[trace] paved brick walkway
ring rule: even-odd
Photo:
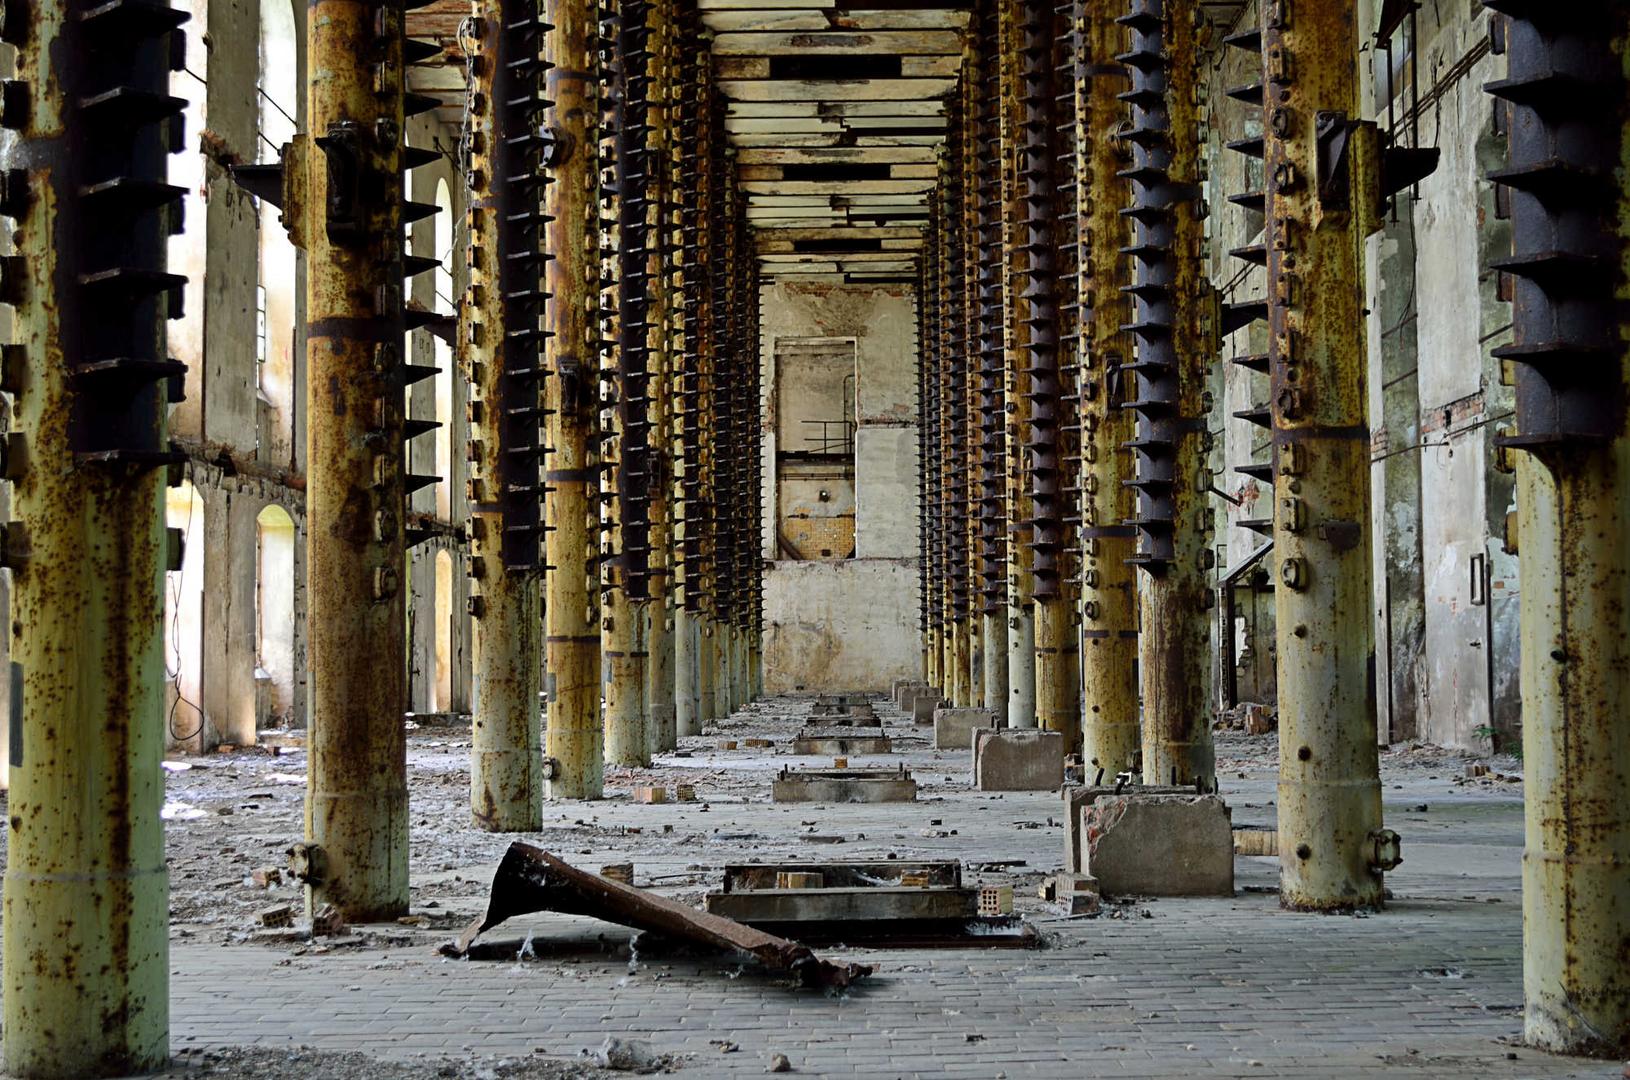
[[[531,940],[535,958],[523,961],[451,961],[434,956],[427,942],[295,956],[289,947],[225,946],[212,933],[173,942],[173,1044],[177,1050],[252,1043],[360,1050],[391,1059],[414,1055],[575,1055],[613,1033],[647,1039],[658,1052],[693,1054],[682,1070],[699,1076],[761,1074],[772,1054],[785,1053],[800,1074],[818,1076],[1189,1076],[1619,1077],[1623,1064],[1559,1059],[1509,1044],[1520,1030],[1520,897],[1521,785],[1466,785],[1453,782],[1461,766],[1389,754],[1386,767],[1387,820],[1404,835],[1405,865],[1389,879],[1396,900],[1385,913],[1365,918],[1300,915],[1280,912],[1274,860],[1240,858],[1235,900],[1155,901],[1132,906],[1120,918],[1062,920],[1021,898],[1062,859],[1056,795],[985,796],[967,789],[964,753],[935,753],[922,743],[900,743],[900,755],[926,784],[916,805],[776,808],[768,803],[768,778],[789,756],[709,752],[713,739],[691,741],[694,757],[666,762],[664,769],[709,769],[742,779],[735,787],[719,782],[701,805],[633,806],[625,797],[583,807],[549,807],[547,843],[587,868],[633,857],[640,881],[684,882],[692,896],[715,881],[723,862],[787,854],[816,858],[959,856],[968,861],[1018,858],[1021,901],[1032,911],[1049,947],[1038,950],[839,951],[878,966],[877,976],[839,998],[792,990],[731,960],[693,956],[628,956],[628,930],[586,920],[546,915],[514,920],[488,937]],[[421,832],[433,796],[415,797],[415,907],[434,901],[441,910],[478,911],[494,861],[509,838],[461,838],[457,851]],[[1224,790],[1239,822],[1272,822],[1272,739],[1224,739],[1220,756],[1227,763]],[[800,710],[775,704],[739,721],[727,733],[784,736],[798,726]],[[449,799],[457,802],[457,752],[449,761]],[[740,1048],[724,1054],[714,1043],[726,1039]]]

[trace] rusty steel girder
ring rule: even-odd
[[[1142,753],[1145,782],[1216,788],[1209,696],[1210,649],[1207,610],[1212,600],[1206,577],[1212,563],[1206,418],[1209,403],[1206,385],[1214,347],[1211,293],[1202,271],[1203,215],[1195,3],[1191,0],[1129,0],[1128,13],[1117,20],[1130,31],[1130,48],[1119,59],[1131,69],[1131,123],[1126,138],[1133,148],[1126,216],[1132,221],[1131,279],[1124,288],[1133,300],[1129,330],[1136,348],[1123,367],[1134,387],[1126,405],[1136,413],[1135,471],[1137,550],[1130,561],[1146,572],[1141,599],[1139,666],[1144,714]]]
[[[168,885],[161,818],[164,735],[163,574],[180,563],[179,534],[164,532],[164,466],[180,462],[167,440],[166,404],[178,398],[184,366],[166,356],[165,320],[179,316],[184,278],[166,272],[166,238],[181,230],[181,189],[166,182],[167,156],[183,148],[182,100],[167,94],[169,75],[183,54],[180,29],[188,16],[161,3],[137,6],[37,2],[6,7],[0,38],[16,49],[15,78],[0,85],[0,122],[10,137],[0,200],[17,253],[0,258],[0,303],[11,305],[14,340],[0,348],[0,389],[9,395],[16,427],[0,444],[0,476],[11,482],[13,519],[0,530],[0,564],[11,570],[11,733],[8,848],[4,889],[4,1052],[8,1074],[31,1078],[123,1075],[162,1068],[168,1059]]]
[[[1526,835],[1523,860],[1525,1040],[1547,1049],[1620,1058],[1630,1052],[1630,872],[1630,739],[1623,702],[1630,696],[1630,486],[1630,321],[1630,198],[1622,171],[1630,134],[1624,54],[1630,46],[1630,10],[1623,3],[1554,5],[1492,0],[1487,5],[1506,19],[1508,76],[1486,86],[1507,108],[1509,162],[1490,176],[1509,193],[1514,252],[1492,264],[1514,282],[1513,340],[1496,350],[1516,388],[1516,430],[1501,433],[1502,457],[1517,473],[1517,546],[1521,565],[1520,632]]]

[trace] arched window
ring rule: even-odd
[[[204,574],[204,499],[190,482],[185,481],[178,487],[167,489],[166,526],[183,531],[184,547],[181,570],[166,573],[164,634],[167,681],[166,705],[167,741],[172,744],[198,744],[204,721],[202,709],[202,654]]]
[[[295,614],[294,609],[294,562],[295,528],[292,519],[282,507],[268,504],[257,517],[256,647],[257,723],[259,727],[281,727],[293,712],[295,680],[294,659]]]
[[[434,631],[434,682],[432,688],[432,701],[434,712],[451,712],[453,699],[452,691],[454,666],[452,627],[453,557],[446,549],[437,551],[435,562]]]

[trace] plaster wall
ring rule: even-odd
[[[761,296],[766,502],[764,528],[764,555],[773,561],[765,574],[764,647],[765,688],[771,692],[810,688],[885,689],[897,678],[916,675],[921,667],[917,628],[916,313],[911,290],[895,285],[848,285],[816,281],[766,284]],[[856,558],[829,562],[780,560],[774,530],[779,511],[773,480],[781,431],[782,379],[799,380],[800,373],[778,371],[778,338],[852,338],[855,342],[855,461]]]
[[[1505,59],[1491,44],[1489,13],[1478,4],[1422,6],[1394,39],[1393,98],[1389,104],[1381,48],[1362,51],[1364,113],[1386,127],[1419,102],[1418,116],[1397,121],[1400,141],[1439,148],[1443,157],[1437,172],[1395,200],[1395,211],[1367,244],[1366,293],[1372,457],[1371,488],[1378,737],[1385,741],[1410,738],[1486,751],[1491,730],[1501,741],[1514,737],[1518,725],[1516,566],[1501,544],[1506,513],[1513,507],[1510,479],[1494,467],[1494,438],[1511,411],[1511,397],[1489,352],[1509,337],[1510,311],[1488,262],[1509,250],[1509,231],[1485,175],[1504,160],[1505,141],[1484,84],[1504,76]],[[1233,356],[1265,350],[1263,331],[1255,326],[1226,340],[1213,384],[1220,404],[1212,413],[1216,486],[1231,498],[1218,501],[1218,563],[1232,567],[1265,539],[1243,523],[1273,516],[1272,488],[1232,470],[1272,460],[1269,432],[1234,415],[1264,406],[1269,396],[1269,379],[1226,362]],[[1224,143],[1257,135],[1260,121],[1253,109],[1217,108],[1208,137],[1209,275],[1228,303],[1262,296],[1263,274],[1230,257],[1229,250],[1260,241],[1261,217],[1227,204],[1227,195],[1261,188],[1261,162],[1225,150]],[[1210,57],[1211,100],[1223,101],[1225,88],[1253,81],[1249,56],[1222,48]],[[1272,642],[1272,595],[1264,592],[1247,627],[1260,657]],[[1371,41],[1382,0],[1362,0],[1360,34]],[[1271,672],[1256,668],[1268,680],[1256,695],[1272,700]],[[1240,26],[1256,18],[1255,2],[1239,13]],[[1241,667],[1241,695],[1251,685]]]
[[[915,560],[869,559],[841,562],[777,560],[766,572],[763,650],[766,692],[885,690],[897,679],[918,675],[921,666],[915,611],[917,576]]]

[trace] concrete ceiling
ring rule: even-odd
[[[955,91],[970,10],[937,0],[869,0],[871,6],[845,7],[831,0],[699,0],[704,23],[712,32],[716,80],[728,102],[727,129],[737,152],[738,171],[766,276],[835,280],[885,280],[913,277],[947,122],[947,97]]]
[[[766,275],[839,280],[899,279],[914,276],[939,150],[946,137],[947,97],[955,91],[972,0],[857,0],[870,6],[848,8],[830,0],[698,0],[704,24],[711,31],[716,83],[727,100],[727,133],[737,153],[738,174]],[[407,14],[408,35],[440,43],[443,53],[410,70],[409,89],[441,98],[440,120],[456,130],[462,121],[465,69],[457,28],[470,12],[468,0],[436,0]]]

